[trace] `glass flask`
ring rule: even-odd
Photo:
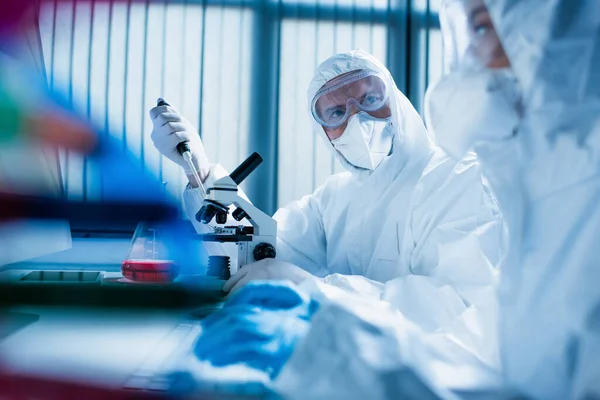
[[[170,257],[168,248],[163,240],[161,240],[161,231],[158,225],[144,222],[140,222],[137,227],[133,236],[130,249],[127,257],[122,264],[121,271],[124,277],[129,280],[138,282],[157,283],[168,283],[173,281],[179,274],[179,269],[174,260]]]

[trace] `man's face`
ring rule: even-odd
[[[381,88],[374,80],[362,79],[354,84],[334,91],[321,97],[317,103],[316,107],[320,115],[325,115],[330,118],[341,118],[348,111],[348,117],[343,124],[335,128],[331,128],[322,126],[329,140],[334,140],[340,137],[344,132],[351,117],[361,111],[352,101],[348,102],[348,98],[354,98],[362,104],[376,104],[377,101],[381,101]],[[375,118],[387,118],[391,116],[391,112],[388,101],[383,107],[368,113]],[[339,76],[327,82],[323,87],[334,86],[341,79],[352,72]]]
[[[468,45],[466,49],[467,56],[472,57],[483,66],[491,69],[506,68],[510,67],[510,62],[506,54],[495,29],[487,8],[482,0],[461,0],[459,1],[464,17],[463,21],[467,25],[463,28],[466,30],[465,34]]]

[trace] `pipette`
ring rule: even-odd
[[[179,143],[176,148],[178,152],[184,159],[188,165],[197,184],[201,191],[202,197],[206,199],[206,192],[197,170],[193,162],[188,142],[184,141]],[[157,102],[157,106],[171,106],[162,98],[158,98]]]

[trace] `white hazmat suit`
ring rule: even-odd
[[[464,358],[446,342],[430,335],[416,337],[406,332],[390,333],[386,322],[367,315],[355,315],[339,304],[322,310],[314,319],[312,331],[327,330],[327,343],[358,345],[354,352],[339,350],[345,357],[337,367],[347,375],[338,391],[322,384],[320,398],[342,398],[338,392],[355,393],[370,385],[373,398],[400,398],[411,393],[406,371],[416,371],[423,379],[450,387],[455,377],[471,376],[474,385],[498,384],[540,399],[587,399],[600,398],[600,296],[597,254],[600,243],[600,50],[600,2],[593,0],[582,1],[490,0],[486,2],[520,88],[520,101],[515,127],[509,112],[471,116],[474,111],[488,112],[480,92],[474,107],[466,108],[468,98],[445,103],[447,116],[456,116],[455,124],[442,123],[435,136],[452,151],[473,147],[479,155],[484,173],[499,201],[503,216],[507,220],[510,240],[508,255],[501,265],[499,345],[503,372],[495,378],[471,360]],[[292,373],[282,373],[280,386],[284,393],[292,393],[314,375],[303,381],[292,369],[310,360],[332,381],[337,371],[327,357],[319,358],[317,348],[309,345],[318,338],[311,332],[288,366]],[[480,71],[475,71],[471,79],[455,75],[444,79],[445,90],[455,83],[458,94],[471,95],[473,89],[482,83]],[[471,127],[480,131],[465,131],[464,116],[486,124]],[[504,398],[497,394],[473,396],[468,398]],[[377,356],[394,353],[391,359]],[[515,90],[508,79],[508,92]],[[498,125],[506,127],[506,131],[498,130]],[[334,329],[344,322],[344,329]]]
[[[524,116],[513,139],[501,144],[490,143],[477,149],[485,161],[486,172],[510,217],[510,230],[516,232],[510,241],[510,252],[502,285],[501,308],[502,321],[500,334],[505,375],[509,383],[537,397],[552,399],[600,398],[600,269],[597,256],[600,240],[600,2],[593,0],[558,0],[550,2],[497,0],[489,2],[490,11],[523,92]],[[514,163],[515,168],[507,171],[501,166]]]
[[[505,126],[509,129],[495,135],[486,134],[482,125],[479,134],[458,136],[459,130],[450,128],[436,133],[442,143],[455,143],[468,137],[469,143],[479,155],[484,172],[497,196],[510,233],[509,253],[502,267],[503,273],[500,288],[500,353],[506,383],[536,398],[553,399],[600,398],[600,295],[600,270],[597,259],[600,237],[600,3],[594,0],[581,1],[488,0],[487,5],[498,35],[509,59],[516,83],[505,80],[502,88],[506,94],[520,92],[512,114],[496,112],[486,116],[488,126]],[[469,112],[450,107],[448,113]],[[464,87],[456,86],[464,95]]]

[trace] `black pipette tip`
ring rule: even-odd
[[[188,143],[189,142],[180,142],[176,147],[177,150],[180,155],[181,155],[185,152],[189,152],[190,150]]]
[[[157,101],[157,106],[170,106],[170,104],[166,102],[163,98],[158,98]]]

